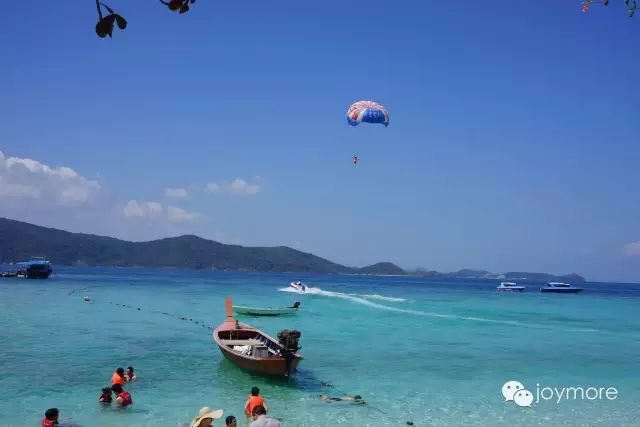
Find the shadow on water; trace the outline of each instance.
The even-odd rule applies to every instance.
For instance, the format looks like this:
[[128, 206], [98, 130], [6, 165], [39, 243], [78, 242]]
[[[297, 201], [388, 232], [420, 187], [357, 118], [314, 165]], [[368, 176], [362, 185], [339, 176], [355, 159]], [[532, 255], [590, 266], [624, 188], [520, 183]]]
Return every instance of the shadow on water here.
[[286, 389], [297, 390], [312, 393], [319, 393], [326, 389], [322, 384], [325, 380], [317, 377], [312, 370], [299, 367], [294, 374], [289, 377], [263, 376], [253, 374], [236, 366], [225, 358], [222, 358], [217, 366], [217, 373], [218, 377], [248, 390], [254, 386], [280, 387]]

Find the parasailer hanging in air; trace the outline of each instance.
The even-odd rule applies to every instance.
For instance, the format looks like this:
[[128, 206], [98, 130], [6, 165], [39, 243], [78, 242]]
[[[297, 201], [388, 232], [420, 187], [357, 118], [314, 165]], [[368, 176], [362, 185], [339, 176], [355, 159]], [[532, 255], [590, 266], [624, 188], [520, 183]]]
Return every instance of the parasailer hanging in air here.
[[[347, 118], [349, 125], [356, 126], [362, 123], [376, 123], [383, 124], [386, 128], [389, 123], [389, 115], [385, 107], [377, 102], [364, 100], [353, 103], [349, 108], [347, 112]], [[357, 164], [359, 160], [358, 156], [353, 156], [352, 159], [353, 166]]]

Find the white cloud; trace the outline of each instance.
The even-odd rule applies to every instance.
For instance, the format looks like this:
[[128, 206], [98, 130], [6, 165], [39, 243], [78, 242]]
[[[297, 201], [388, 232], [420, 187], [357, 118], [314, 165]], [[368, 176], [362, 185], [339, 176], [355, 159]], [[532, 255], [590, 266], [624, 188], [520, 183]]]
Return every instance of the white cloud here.
[[260, 190], [260, 186], [257, 184], [252, 184], [241, 178], [237, 178], [232, 181], [220, 183], [211, 182], [206, 185], [205, 190], [206, 192], [213, 193], [223, 191], [226, 193], [236, 195], [256, 195]]
[[244, 179], [240, 178], [236, 178], [235, 180], [231, 182], [230, 186], [230, 190], [233, 194], [248, 195], [253, 195], [257, 194], [260, 190], [260, 186], [256, 184], [251, 184], [247, 183]]
[[161, 215], [163, 211], [163, 207], [160, 203], [156, 202], [138, 202], [135, 200], [131, 200], [124, 206], [123, 211], [124, 215], [128, 217], [135, 217], [152, 218], [157, 217]]
[[198, 212], [189, 212], [181, 208], [173, 206], [168, 206], [167, 211], [167, 216], [170, 222], [186, 222], [196, 220], [201, 218], [203, 216]]
[[636, 241], [628, 244], [623, 247], [623, 251], [626, 256], [640, 256], [640, 241]]
[[96, 181], [87, 179], [68, 167], [51, 167], [33, 159], [13, 157], [6, 158], [0, 151], [0, 198], [7, 198], [40, 199], [44, 201], [52, 201], [61, 206], [77, 206], [86, 202], [100, 191], [100, 184]]
[[216, 184], [218, 183], [211, 182], [206, 185], [205, 190], [207, 192], [212, 193], [220, 191], [220, 185]]
[[[54, 167], [29, 158], [8, 157], [0, 150], [0, 216], [44, 226], [79, 232], [111, 236], [128, 240], [148, 240], [184, 234], [195, 234], [207, 238], [217, 238], [222, 240], [222, 234], [212, 226], [206, 215], [161, 203], [133, 197], [123, 199], [95, 177], [87, 178], [68, 166]], [[226, 187], [220, 187], [220, 191], [226, 191]]]
[[165, 196], [168, 197], [182, 198], [188, 196], [188, 193], [186, 189], [182, 188], [166, 188], [165, 191]]
[[7, 198], [11, 197], [22, 198], [31, 198], [38, 199], [40, 196], [40, 191], [36, 188], [28, 185], [18, 184], [12, 184], [5, 181], [1, 175], [0, 178], [0, 198]]

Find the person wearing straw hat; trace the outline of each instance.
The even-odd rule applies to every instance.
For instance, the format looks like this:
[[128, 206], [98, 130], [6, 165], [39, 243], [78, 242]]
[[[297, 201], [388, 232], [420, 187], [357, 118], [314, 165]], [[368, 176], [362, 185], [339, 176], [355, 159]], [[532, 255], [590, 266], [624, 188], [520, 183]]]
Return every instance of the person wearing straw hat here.
[[198, 417], [194, 418], [190, 426], [191, 427], [210, 427], [213, 425], [213, 421], [222, 417], [223, 415], [223, 410], [221, 409], [213, 411], [210, 407], [204, 407], [200, 409]]

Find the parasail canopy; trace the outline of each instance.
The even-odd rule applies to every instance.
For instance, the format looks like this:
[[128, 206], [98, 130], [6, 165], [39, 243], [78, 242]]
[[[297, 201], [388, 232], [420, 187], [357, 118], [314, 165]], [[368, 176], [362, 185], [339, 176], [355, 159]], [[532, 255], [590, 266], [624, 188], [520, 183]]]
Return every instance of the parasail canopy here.
[[389, 123], [389, 115], [385, 107], [377, 102], [364, 100], [366, 101], [359, 101], [352, 104], [349, 108], [347, 114], [347, 120], [350, 125], [355, 126], [363, 122], [368, 123], [378, 123], [382, 124], [386, 127]]

